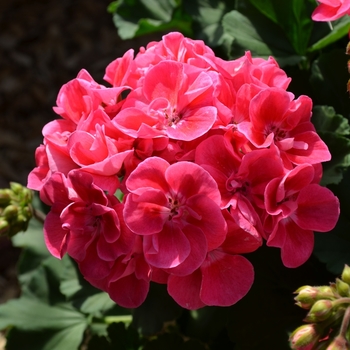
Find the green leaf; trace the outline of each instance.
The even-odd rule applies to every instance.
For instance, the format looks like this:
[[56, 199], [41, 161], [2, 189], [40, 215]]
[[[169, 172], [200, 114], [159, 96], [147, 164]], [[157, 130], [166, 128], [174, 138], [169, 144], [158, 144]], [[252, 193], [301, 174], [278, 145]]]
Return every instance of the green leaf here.
[[47, 329], [61, 329], [73, 326], [79, 324], [86, 324], [86, 320], [83, 314], [72, 308], [69, 304], [65, 304], [53, 306], [48, 305], [41, 301], [24, 296], [20, 298], [8, 301], [6, 304], [0, 305], [0, 329], [4, 329], [9, 326], [14, 326], [22, 329], [35, 331]]
[[350, 128], [348, 120], [339, 114], [336, 114], [334, 108], [327, 106], [315, 106], [313, 112], [312, 121], [319, 135], [327, 145], [332, 156], [331, 161], [323, 163], [323, 175], [321, 185], [337, 184], [341, 181], [345, 170], [350, 166], [350, 139], [347, 137], [350, 133]]
[[142, 35], [149, 34], [154, 32], [167, 31], [177, 29], [187, 34], [191, 34], [191, 18], [187, 15], [183, 13], [179, 5], [178, 1], [172, 0], [121, 0], [116, 4], [109, 7], [110, 11], [114, 10], [113, 19], [115, 25], [118, 29], [119, 36], [123, 39], [130, 39]]
[[[336, 234], [336, 231], [325, 233], [315, 233], [315, 244], [313, 252], [321, 262], [325, 263], [329, 271], [336, 275], [340, 275], [344, 267], [344, 264], [350, 264], [350, 239], [343, 239], [340, 235]], [[350, 222], [348, 220], [346, 230], [349, 226]], [[345, 225], [339, 224], [343, 227]]]
[[294, 50], [279, 27], [270, 21], [253, 8], [245, 15], [235, 10], [226, 14], [223, 19], [223, 27], [226, 34], [231, 36], [234, 40], [233, 42], [234, 58], [239, 57], [244, 54], [244, 51], [249, 50], [251, 51], [253, 56], [265, 58], [272, 56], [278, 61], [281, 66], [288, 64], [292, 65], [301, 61], [303, 57], [296, 55]]
[[288, 38], [294, 49], [300, 56], [305, 55], [309, 40], [312, 31], [313, 23], [311, 19], [311, 10], [314, 5], [314, 3], [309, 0], [289, 0], [281, 2], [280, 0], [250, 0], [251, 3], [262, 13], [268, 18], [280, 27]]
[[314, 104], [319, 105], [328, 105], [333, 107], [337, 113], [347, 116], [350, 116], [350, 105], [349, 96], [347, 92], [347, 83], [349, 76], [347, 68], [347, 57], [345, 54], [345, 47], [344, 50], [333, 50], [328, 53], [321, 54], [318, 59], [313, 62], [312, 67], [312, 72], [310, 80], [311, 85], [314, 91], [313, 98]]
[[43, 224], [35, 219], [30, 220], [28, 229], [25, 233], [20, 233], [12, 237], [12, 242], [15, 247], [25, 248], [33, 252], [33, 254], [38, 256], [39, 259], [44, 258], [50, 256], [50, 254], [45, 244], [43, 237]]
[[308, 52], [313, 52], [317, 50], [319, 50], [331, 44], [347, 35], [350, 29], [350, 18], [349, 16], [345, 16], [340, 19], [334, 22], [333, 23], [333, 30], [327, 35], [312, 45], [308, 50]]
[[77, 324], [77, 325], [57, 331], [46, 330], [38, 332], [28, 332], [14, 328], [10, 330], [7, 339], [6, 350], [12, 350], [24, 349], [31, 350], [57, 350], [78, 349], [82, 341], [85, 328], [85, 324]]
[[92, 314], [97, 317], [101, 317], [102, 313], [114, 307], [115, 303], [113, 300], [111, 300], [108, 294], [104, 292], [102, 292], [93, 295], [87, 298], [86, 299], [83, 303], [80, 309], [83, 313]]
[[209, 0], [194, 0], [192, 1], [184, 1], [183, 5], [185, 10], [191, 17], [193, 19], [194, 33], [197, 39], [200, 39], [205, 41], [208, 46], [215, 47], [221, 45], [225, 41], [223, 28], [221, 23], [224, 15], [228, 12], [234, 9], [234, 1], [220, 0], [215, 1]]

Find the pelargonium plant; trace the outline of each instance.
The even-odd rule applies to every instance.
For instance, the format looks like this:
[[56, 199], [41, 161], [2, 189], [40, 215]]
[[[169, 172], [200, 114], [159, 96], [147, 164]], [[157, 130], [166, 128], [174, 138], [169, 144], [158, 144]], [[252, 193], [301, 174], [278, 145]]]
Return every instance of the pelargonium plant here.
[[[0, 234], [10, 236], [14, 246], [23, 249], [18, 267], [21, 297], [0, 305], [0, 329], [6, 332], [8, 350], [30, 347], [34, 350], [88, 350], [120, 348], [126, 350], [183, 349], [199, 350], [218, 349], [268, 349], [323, 350], [348, 349], [350, 338], [350, 250], [349, 230], [350, 132], [349, 83], [350, 64], [345, 61], [350, 48], [346, 37], [350, 29], [349, 1], [329, 0], [265, 0], [175, 1], [119, 0], [111, 3], [109, 8], [121, 39], [128, 39], [151, 34], [153, 40], [136, 52], [132, 48], [106, 66], [103, 81], [98, 81], [84, 69], [60, 88], [54, 109], [57, 118], [43, 127], [43, 141], [35, 153], [36, 166], [28, 175], [28, 188], [12, 182], [10, 189], [0, 190]], [[308, 312], [300, 328], [303, 311], [292, 304], [294, 289], [296, 304]], [[15, 235], [28, 228], [26, 235]]]
[[312, 121], [312, 100], [303, 94], [297, 98], [288, 90], [290, 79], [273, 58], [252, 58], [249, 51], [242, 57], [229, 61], [219, 58], [203, 41], [186, 38], [180, 32], [169, 32], [158, 42], [151, 42], [135, 55], [132, 49], [106, 66], [105, 85], [97, 83], [86, 70], [81, 70], [76, 78], [62, 86], [54, 110], [60, 117], [46, 125], [43, 130], [44, 142], [36, 151], [36, 168], [29, 174], [28, 187], [39, 192], [41, 200], [51, 207], [44, 224], [44, 234], [47, 247], [53, 256], [60, 258], [67, 254], [76, 261], [84, 278], [94, 286], [108, 293], [111, 299], [123, 307], [136, 308], [143, 303], [148, 293], [150, 282], [165, 284], [169, 295], [184, 309], [197, 309], [207, 305], [231, 306], [245, 296], [254, 282], [254, 268], [244, 254], [255, 251], [265, 242], [267, 246], [280, 248], [282, 262], [287, 267], [299, 267], [311, 256], [314, 243], [314, 231], [325, 232], [334, 228], [339, 216], [339, 200], [329, 189], [320, 185], [322, 174], [322, 163], [331, 160], [330, 152], [315, 130]]

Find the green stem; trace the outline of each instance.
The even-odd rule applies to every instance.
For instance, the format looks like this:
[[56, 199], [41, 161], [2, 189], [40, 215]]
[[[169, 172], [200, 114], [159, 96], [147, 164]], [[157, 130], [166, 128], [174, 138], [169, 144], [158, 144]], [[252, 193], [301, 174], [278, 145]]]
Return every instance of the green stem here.
[[44, 213], [34, 208], [33, 209], [33, 217], [37, 219], [37, 220], [43, 224], [45, 220], [46, 216]]
[[107, 316], [103, 319], [106, 324], [110, 324], [116, 322], [114, 323], [121, 322], [122, 322], [126, 324], [130, 324], [132, 321], [132, 316], [130, 315], [123, 315], [119, 316]]
[[339, 335], [343, 336], [346, 340], [346, 334], [349, 326], [350, 318], [350, 307], [348, 307], [345, 312], [343, 318], [341, 326]]

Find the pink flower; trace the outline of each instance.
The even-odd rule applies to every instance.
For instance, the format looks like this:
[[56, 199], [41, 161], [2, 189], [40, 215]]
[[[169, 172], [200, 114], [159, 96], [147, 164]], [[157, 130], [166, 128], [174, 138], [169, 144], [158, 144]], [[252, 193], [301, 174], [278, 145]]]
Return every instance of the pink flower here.
[[148, 71], [144, 78], [143, 85], [130, 93], [122, 109], [113, 120], [116, 126], [126, 134], [136, 138], [151, 138], [159, 136], [166, 136], [178, 140], [190, 141], [206, 133], [216, 121], [217, 111], [213, 104], [213, 82], [212, 75], [198, 68], [185, 64], [172, 61], [162, 61]]
[[219, 207], [220, 195], [216, 184], [209, 174], [198, 165], [188, 162], [179, 162], [171, 165], [161, 158], [151, 157], [142, 162], [130, 175], [126, 182], [126, 186], [130, 193], [126, 198], [124, 213], [125, 222], [133, 233], [143, 236], [143, 247], [146, 260], [149, 264], [157, 268], [168, 269], [177, 268], [180, 274], [190, 273], [197, 269], [203, 261], [208, 250], [218, 247], [225, 239], [227, 227]]
[[[132, 250], [127, 254], [119, 256], [114, 262], [110, 268], [110, 274], [102, 279], [101, 276], [96, 276], [93, 279], [87, 272], [84, 276], [92, 285], [107, 292], [112, 300], [116, 302], [119, 305], [126, 308], [135, 308], [141, 305], [145, 300], [149, 290], [149, 284], [151, 277], [151, 269], [148, 263], [145, 261], [142, 248], [142, 240], [141, 236], [135, 236], [134, 238]], [[84, 271], [81, 262], [79, 266], [83, 273]]]
[[308, 259], [312, 252], [314, 241], [314, 236], [313, 231], [324, 232], [332, 230], [337, 222], [339, 215], [339, 201], [330, 190], [315, 183], [314, 182], [315, 175], [313, 167], [307, 163], [296, 167], [288, 172], [282, 177], [274, 179], [266, 186], [265, 195], [266, 212], [270, 215], [265, 218], [264, 227], [267, 234], [267, 246], [281, 247], [281, 254], [284, 265], [288, 267], [296, 267], [301, 265]]
[[313, 11], [312, 16], [313, 21], [333, 21], [350, 14], [350, 2], [347, 0], [318, 0], [319, 4], [317, 8]]
[[62, 173], [57, 172], [46, 182], [41, 192], [41, 199], [47, 204], [52, 205], [51, 210], [47, 216], [44, 226], [44, 235], [46, 244], [52, 255], [60, 258], [66, 253], [80, 263], [82, 273], [86, 278], [99, 279], [109, 274], [111, 266], [118, 257], [131, 251], [134, 239], [134, 235], [130, 232], [123, 222], [122, 214], [123, 206], [115, 197], [105, 195], [103, 191], [92, 182], [92, 175], [79, 171], [71, 171], [66, 179]]
[[221, 208], [228, 208], [231, 206], [230, 212], [241, 228], [258, 237], [263, 235], [261, 221], [256, 209], [260, 208], [264, 209], [264, 190], [269, 181], [284, 174], [284, 168], [276, 148], [272, 147], [270, 149], [258, 150], [253, 151], [246, 154], [241, 158], [235, 153], [231, 144], [223, 136], [215, 135], [202, 142], [197, 148], [196, 153], [196, 162], [210, 173], [217, 183], [221, 194]]
[[249, 120], [243, 121], [237, 125], [238, 130], [245, 135], [250, 142], [257, 148], [264, 148], [269, 147], [273, 142], [280, 149], [282, 158], [294, 164], [301, 164], [305, 163], [314, 164], [330, 160], [331, 156], [326, 145], [316, 133], [314, 127], [310, 121], [311, 116], [312, 100], [306, 96], [300, 96], [297, 100], [293, 100], [293, 95], [279, 88], [266, 88], [257, 93], [251, 100], [246, 102], [246, 112], [249, 116]]

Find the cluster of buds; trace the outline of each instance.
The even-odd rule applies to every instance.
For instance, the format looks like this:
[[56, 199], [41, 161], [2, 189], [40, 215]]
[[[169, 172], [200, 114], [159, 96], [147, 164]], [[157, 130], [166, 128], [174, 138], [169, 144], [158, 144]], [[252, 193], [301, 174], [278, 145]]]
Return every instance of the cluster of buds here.
[[29, 221], [33, 215], [32, 202], [33, 195], [32, 191], [18, 183], [12, 182], [10, 184], [10, 188], [0, 189], [0, 235], [11, 237], [20, 231], [24, 231], [27, 229]]
[[298, 328], [291, 334], [290, 339], [292, 349], [299, 350], [346, 350], [350, 349], [350, 345], [349, 341], [350, 335], [349, 323], [350, 319], [350, 267], [346, 264], [340, 278], [337, 278], [335, 283], [332, 283], [328, 286], [310, 287], [312, 286], [303, 286], [296, 291], [297, 296], [295, 298], [297, 305], [309, 311], [304, 321], [309, 323]]

